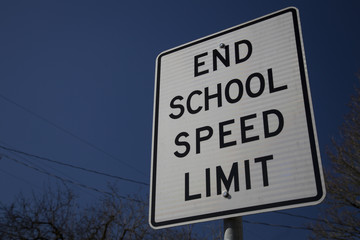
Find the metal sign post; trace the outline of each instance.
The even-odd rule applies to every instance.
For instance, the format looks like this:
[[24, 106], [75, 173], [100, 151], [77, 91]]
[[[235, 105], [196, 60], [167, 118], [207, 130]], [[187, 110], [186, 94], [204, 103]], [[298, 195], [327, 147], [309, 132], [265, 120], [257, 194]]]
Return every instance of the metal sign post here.
[[235, 218], [230, 218], [224, 219], [224, 240], [243, 240], [243, 232], [242, 217], [233, 217]]

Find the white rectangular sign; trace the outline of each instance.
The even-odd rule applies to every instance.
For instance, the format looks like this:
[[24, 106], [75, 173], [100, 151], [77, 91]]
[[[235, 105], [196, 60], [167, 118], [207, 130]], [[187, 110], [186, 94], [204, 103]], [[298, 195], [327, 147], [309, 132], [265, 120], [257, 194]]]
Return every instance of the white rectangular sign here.
[[160, 228], [223, 218], [316, 204], [324, 198], [325, 194], [320, 158], [304, 55], [301, 32], [297, 8], [288, 8], [161, 53], [157, 59], [155, 87], [150, 205], [150, 215], [149, 220], [152, 227]]

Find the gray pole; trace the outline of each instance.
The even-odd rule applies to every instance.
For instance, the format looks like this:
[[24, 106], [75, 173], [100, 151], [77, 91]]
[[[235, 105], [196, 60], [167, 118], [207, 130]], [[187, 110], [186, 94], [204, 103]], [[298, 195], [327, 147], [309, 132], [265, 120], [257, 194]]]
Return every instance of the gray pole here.
[[224, 240], [243, 240], [243, 232], [242, 217], [233, 217], [235, 218], [230, 218], [224, 219]]

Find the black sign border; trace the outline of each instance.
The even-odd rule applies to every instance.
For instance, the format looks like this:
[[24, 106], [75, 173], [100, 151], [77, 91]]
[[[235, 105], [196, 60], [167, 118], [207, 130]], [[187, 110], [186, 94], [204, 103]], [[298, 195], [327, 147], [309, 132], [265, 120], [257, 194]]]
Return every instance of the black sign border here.
[[[190, 43], [183, 45], [160, 54], [157, 59], [157, 64], [156, 87], [154, 121], [153, 137], [152, 180], [151, 188], [150, 225], [155, 228], [161, 228], [188, 223], [196, 221], [206, 221], [206, 219], [215, 218], [237, 214], [242, 215], [241, 213], [256, 211], [266, 209], [275, 208], [306, 203], [316, 202], [323, 198], [324, 193], [322, 186], [322, 181], [319, 164], [318, 153], [313, 125], [312, 114], [309, 95], [307, 84], [307, 77], [305, 67], [300, 26], [298, 15], [298, 9], [291, 7], [266, 16], [209, 36]], [[292, 13], [299, 64], [303, 95], [307, 122], [308, 130], [316, 184], [317, 192], [316, 196], [304, 198], [254, 206], [230, 210], [224, 211], [220, 211], [188, 217], [158, 222], [155, 221], [156, 182], [157, 168], [158, 130], [159, 101], [160, 95], [160, 87], [161, 57], [206, 41], [258, 23], [290, 12]]]

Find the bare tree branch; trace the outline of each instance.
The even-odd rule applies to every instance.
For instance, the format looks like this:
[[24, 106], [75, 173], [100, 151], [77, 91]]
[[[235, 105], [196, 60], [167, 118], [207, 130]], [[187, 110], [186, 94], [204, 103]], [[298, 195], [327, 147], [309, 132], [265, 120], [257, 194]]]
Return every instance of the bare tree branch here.
[[174, 240], [181, 239], [196, 240], [205, 239], [197, 236], [193, 231], [191, 226], [181, 228], [160, 230], [155, 230], [151, 229], [147, 221], [148, 206], [147, 202], [136, 196], [128, 197], [136, 201], [126, 200], [118, 194], [120, 191], [114, 187], [110, 187], [111, 194], [103, 195], [99, 201], [89, 207], [83, 208], [79, 208], [76, 202], [76, 198], [72, 191], [64, 185], [63, 185], [54, 190], [50, 187], [44, 190], [42, 196], [33, 194], [32, 198], [26, 198], [20, 194], [12, 204], [8, 205], [0, 204], [0, 239], [8, 240], [13, 239], [35, 239], [42, 240], [46, 239], [61, 240], [65, 239], [70, 240], [74, 239], [93, 240], [97, 239], [106, 240], [114, 239], [125, 240]]
[[312, 239], [343, 239], [345, 240], [360, 239], [360, 90], [356, 88], [356, 95], [353, 96], [349, 105], [350, 111], [345, 117], [344, 123], [340, 129], [340, 139], [336, 140], [332, 138], [332, 147], [327, 150], [327, 155], [331, 163], [331, 168], [325, 171], [327, 194], [327, 199], [325, 203], [322, 216], [322, 220], [312, 225], [313, 231]]

